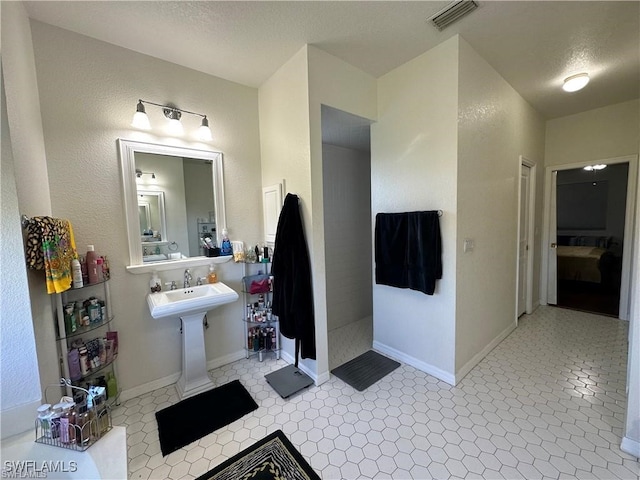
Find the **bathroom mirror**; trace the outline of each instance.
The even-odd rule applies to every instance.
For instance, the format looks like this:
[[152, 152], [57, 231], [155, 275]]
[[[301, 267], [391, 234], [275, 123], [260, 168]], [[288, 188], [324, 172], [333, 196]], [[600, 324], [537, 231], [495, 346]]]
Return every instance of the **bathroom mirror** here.
[[137, 188], [138, 199], [139, 233], [142, 243], [151, 243], [156, 244], [162, 242], [166, 242], [167, 237], [165, 208], [164, 195], [164, 191], [149, 191]]
[[[118, 139], [130, 259], [127, 270], [134, 273], [207, 264], [208, 257], [203, 256], [198, 241], [203, 224], [219, 246], [221, 242], [221, 231], [226, 225], [222, 163], [223, 157], [221, 152], [122, 139]], [[143, 250], [154, 254], [143, 257]], [[154, 249], [147, 248], [150, 241]]]

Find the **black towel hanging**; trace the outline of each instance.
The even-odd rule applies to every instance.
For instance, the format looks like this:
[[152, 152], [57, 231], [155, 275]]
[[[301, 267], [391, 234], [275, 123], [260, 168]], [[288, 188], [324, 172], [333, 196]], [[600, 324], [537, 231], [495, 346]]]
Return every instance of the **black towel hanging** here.
[[375, 237], [375, 271], [376, 283], [401, 288], [406, 288], [420, 291], [428, 295], [434, 295], [437, 280], [442, 278], [442, 249], [439, 222], [440, 210], [396, 213], [380, 213], [376, 214]]

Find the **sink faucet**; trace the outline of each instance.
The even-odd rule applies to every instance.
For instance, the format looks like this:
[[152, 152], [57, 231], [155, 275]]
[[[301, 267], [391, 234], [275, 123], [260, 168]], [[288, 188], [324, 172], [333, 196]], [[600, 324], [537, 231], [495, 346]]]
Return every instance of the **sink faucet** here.
[[192, 276], [189, 270], [190, 269], [186, 269], [184, 273], [184, 288], [188, 288], [191, 286], [190, 283], [192, 279]]

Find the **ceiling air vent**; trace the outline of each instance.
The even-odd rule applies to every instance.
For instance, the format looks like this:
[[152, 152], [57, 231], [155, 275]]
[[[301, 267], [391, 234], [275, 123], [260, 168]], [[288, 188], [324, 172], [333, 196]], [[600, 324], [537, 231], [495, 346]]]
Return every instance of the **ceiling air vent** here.
[[474, 0], [460, 0], [452, 3], [431, 17], [430, 17], [429, 21], [440, 31], [457, 21], [478, 7], [478, 3]]

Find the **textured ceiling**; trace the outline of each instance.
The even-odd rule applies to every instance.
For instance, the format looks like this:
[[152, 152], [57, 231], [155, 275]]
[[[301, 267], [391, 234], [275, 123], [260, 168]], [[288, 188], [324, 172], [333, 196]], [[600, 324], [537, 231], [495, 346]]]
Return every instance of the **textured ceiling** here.
[[[386, 73], [458, 33], [464, 38], [531, 104], [547, 118], [563, 116], [640, 97], [640, 2], [590, 1], [495, 1], [479, 0], [480, 8], [440, 33], [426, 19], [449, 3], [438, 1], [339, 1], [259, 2], [177, 1], [104, 1], [96, 2], [64, 1], [24, 2], [31, 18], [249, 86], [259, 86], [305, 44], [312, 44], [377, 77]], [[583, 90], [573, 94], [563, 93], [560, 88], [563, 78], [579, 71], [589, 71], [593, 81]]]

